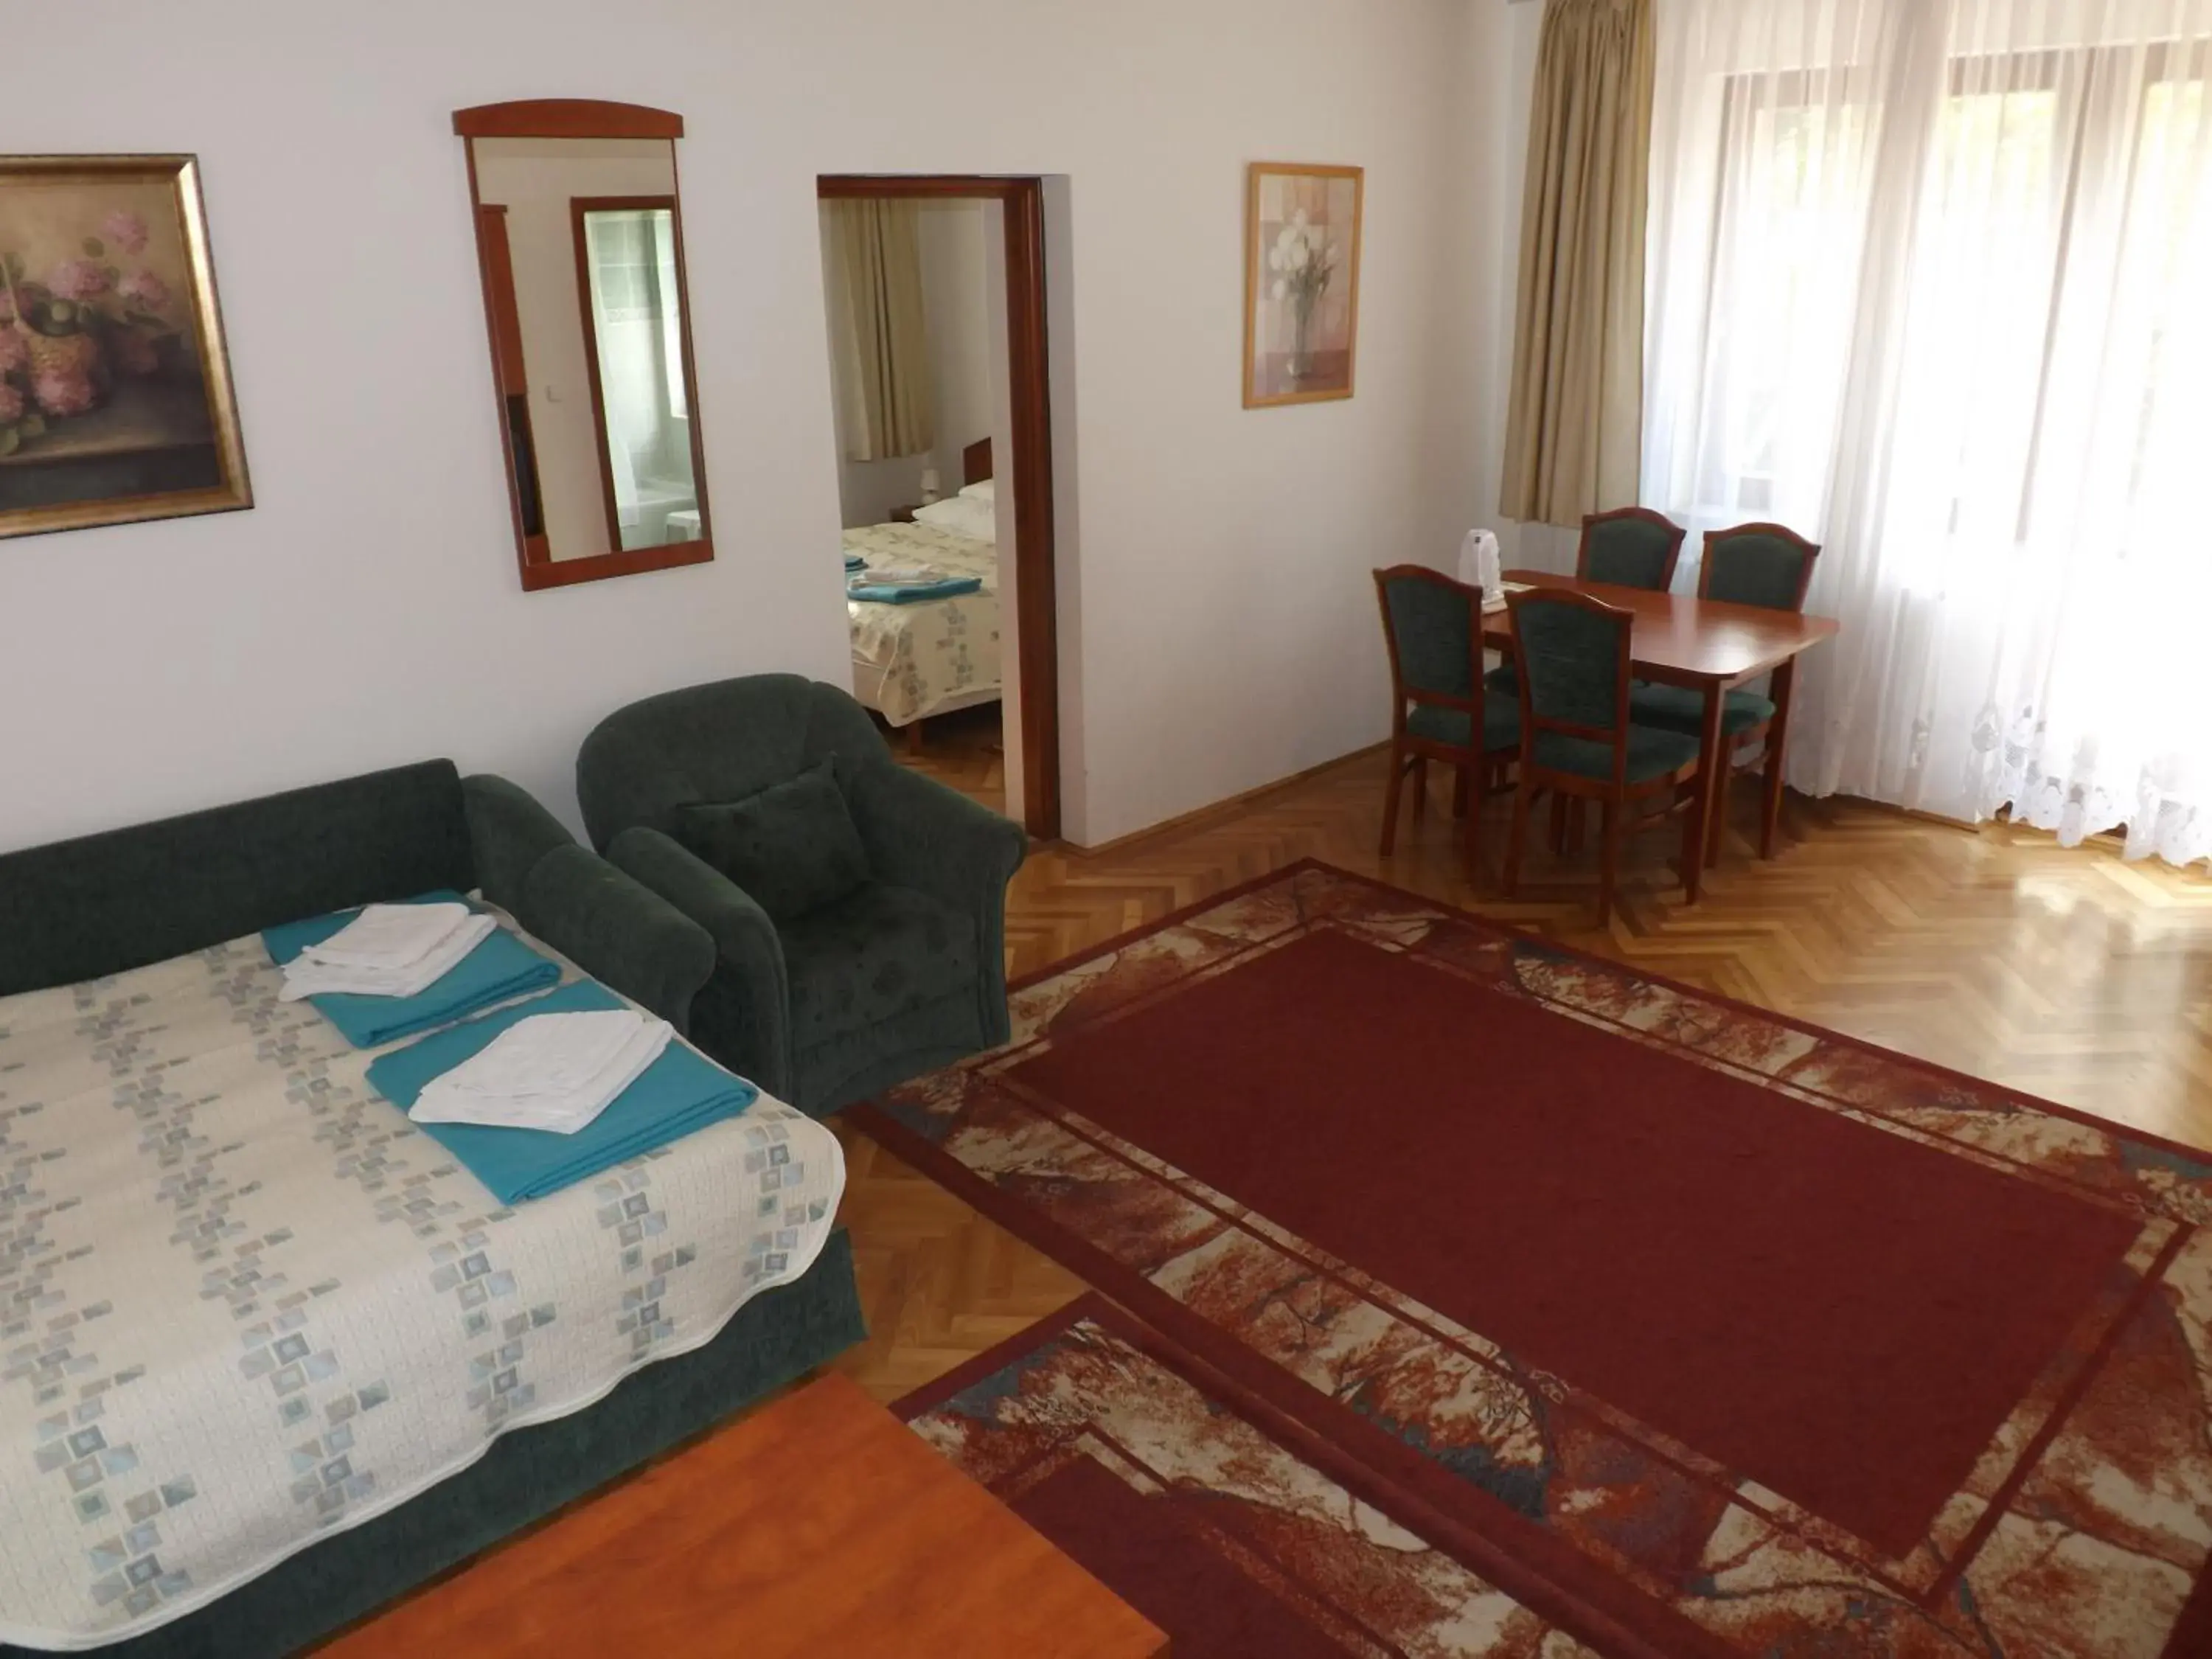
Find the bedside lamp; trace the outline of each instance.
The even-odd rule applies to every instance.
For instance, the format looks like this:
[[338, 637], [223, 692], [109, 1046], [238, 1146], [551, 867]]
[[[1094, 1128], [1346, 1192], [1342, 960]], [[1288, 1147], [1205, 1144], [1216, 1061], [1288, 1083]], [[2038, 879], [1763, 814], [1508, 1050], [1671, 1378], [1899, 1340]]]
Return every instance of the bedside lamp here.
[[941, 480], [939, 471], [934, 467], [927, 467], [921, 471], [920, 483], [921, 500], [925, 505], [935, 503], [941, 499]]

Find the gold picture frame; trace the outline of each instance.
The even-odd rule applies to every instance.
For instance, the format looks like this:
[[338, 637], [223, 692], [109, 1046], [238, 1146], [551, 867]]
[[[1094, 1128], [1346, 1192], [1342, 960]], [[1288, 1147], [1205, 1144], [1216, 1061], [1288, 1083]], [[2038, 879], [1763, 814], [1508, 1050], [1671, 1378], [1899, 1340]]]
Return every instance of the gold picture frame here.
[[1249, 409], [1350, 398], [1355, 385], [1364, 169], [1358, 167], [1259, 162], [1247, 167], [1243, 405]]
[[217, 299], [196, 156], [183, 155], [0, 156], [0, 538], [246, 508], [253, 502]]

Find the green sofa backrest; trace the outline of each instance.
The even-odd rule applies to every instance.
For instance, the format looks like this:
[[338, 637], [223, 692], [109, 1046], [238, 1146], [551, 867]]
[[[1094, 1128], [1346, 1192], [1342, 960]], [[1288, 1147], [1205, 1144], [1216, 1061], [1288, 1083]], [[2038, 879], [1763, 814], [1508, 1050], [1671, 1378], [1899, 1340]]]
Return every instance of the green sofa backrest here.
[[368, 902], [400, 899], [442, 887], [466, 892], [477, 884], [461, 781], [451, 761], [412, 764], [0, 856], [0, 996], [88, 980], [167, 959], [277, 924]]

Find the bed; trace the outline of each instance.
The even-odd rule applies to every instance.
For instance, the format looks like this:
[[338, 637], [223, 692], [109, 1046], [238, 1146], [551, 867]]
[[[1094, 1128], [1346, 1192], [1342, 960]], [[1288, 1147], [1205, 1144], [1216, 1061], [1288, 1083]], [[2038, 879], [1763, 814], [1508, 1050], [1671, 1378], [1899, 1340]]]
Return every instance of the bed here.
[[[579, 905], [611, 902], [619, 877], [582, 848], [529, 841], [566, 835], [516, 790], [470, 794], [475, 864], [435, 820], [459, 813], [462, 784], [440, 763], [0, 858], [0, 919], [43, 939], [0, 945], [0, 1654], [97, 1649], [122, 1656], [288, 1652], [629, 1468], [856, 1339], [848, 1240], [834, 1224], [844, 1169], [834, 1136], [773, 1099], [550, 1196], [506, 1208], [365, 1081], [379, 1048], [355, 1049], [310, 1003], [286, 1002], [258, 932], [186, 950], [176, 936], [213, 914], [265, 923], [301, 889], [482, 884], [586, 939], [611, 938], [611, 912], [578, 929]], [[139, 868], [200, 872], [173, 903], [127, 891]], [[501, 919], [575, 980], [581, 970], [502, 910]], [[528, 809], [519, 834], [481, 836], [487, 814]], [[149, 963], [119, 928], [181, 952]], [[562, 897], [550, 878], [567, 864], [592, 866]], [[88, 969], [80, 950], [117, 957], [115, 972]], [[76, 972], [41, 977], [35, 957]], [[657, 902], [631, 896], [643, 927]]]
[[0, 1639], [48, 1647], [128, 1637], [211, 1601], [327, 1534], [360, 1523], [469, 1466], [507, 1429], [563, 1417], [602, 1398], [634, 1368], [705, 1344], [757, 1293], [806, 1273], [829, 1238], [844, 1176], [836, 1137], [793, 1109], [769, 1101], [597, 1178], [508, 1209], [365, 1082], [374, 1050], [356, 1050], [309, 1003], [277, 1001], [281, 976], [252, 936], [104, 981], [0, 1000], [0, 1062], [13, 1112], [0, 1145], [39, 1190], [28, 1222], [38, 1319], [0, 1348], [0, 1443], [16, 1455], [0, 1460]]
[[[965, 527], [926, 521], [853, 527], [842, 532], [845, 553], [860, 556], [866, 566], [920, 562], [982, 580], [981, 590], [953, 598], [896, 605], [848, 600], [852, 649], [852, 682], [855, 697], [896, 728], [915, 728], [924, 718], [998, 701], [1002, 695], [998, 545], [989, 531], [994, 512], [964, 514]], [[963, 501], [994, 503], [991, 441], [987, 437], [963, 451]]]

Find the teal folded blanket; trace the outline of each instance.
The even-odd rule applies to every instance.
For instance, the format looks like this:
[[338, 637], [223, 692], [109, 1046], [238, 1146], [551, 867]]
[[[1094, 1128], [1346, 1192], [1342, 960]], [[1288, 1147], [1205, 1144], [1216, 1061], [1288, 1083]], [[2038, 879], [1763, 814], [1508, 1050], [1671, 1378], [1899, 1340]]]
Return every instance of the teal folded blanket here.
[[[460, 1019], [503, 1001], [558, 982], [559, 965], [531, 949], [502, 926], [452, 969], [414, 997], [398, 998], [347, 994], [317, 994], [307, 999], [356, 1048], [375, 1047]], [[273, 962], [281, 967], [309, 946], [328, 939], [355, 918], [357, 908], [265, 929], [261, 936]], [[428, 893], [408, 902], [467, 902], [458, 892]]]
[[900, 605], [956, 597], [977, 591], [982, 585], [980, 576], [951, 577], [928, 584], [909, 585], [878, 584], [860, 580], [848, 580], [848, 591], [849, 599], [868, 602]]
[[[541, 1130], [440, 1122], [416, 1126], [447, 1147], [503, 1203], [513, 1204], [553, 1193], [746, 1109], [759, 1097], [756, 1087], [708, 1061], [679, 1041], [672, 1041], [659, 1057], [588, 1126], [569, 1136]], [[368, 1069], [368, 1082], [384, 1097], [405, 1111], [428, 1082], [471, 1058], [508, 1027], [535, 1014], [618, 1009], [628, 1006], [606, 988], [586, 980], [434, 1034], [374, 1060]]]
[[860, 571], [865, 568], [865, 559], [860, 554], [848, 552], [844, 556], [843, 563], [845, 570], [849, 574]]

